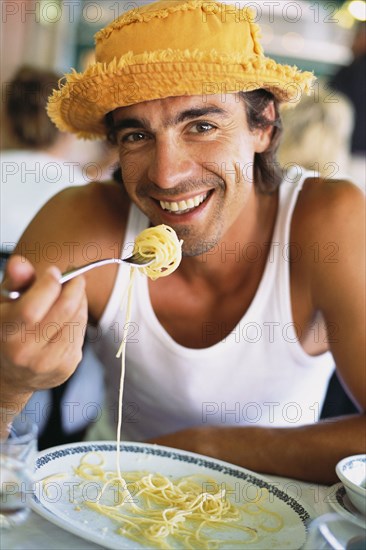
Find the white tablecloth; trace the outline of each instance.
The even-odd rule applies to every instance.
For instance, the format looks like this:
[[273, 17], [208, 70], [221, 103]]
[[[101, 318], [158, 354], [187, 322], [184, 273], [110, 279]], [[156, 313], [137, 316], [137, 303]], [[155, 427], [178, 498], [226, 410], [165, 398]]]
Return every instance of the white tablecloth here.
[[[5, 550], [90, 550], [101, 549], [102, 547], [98, 545], [82, 539], [54, 525], [32, 511], [29, 519], [23, 524], [15, 529], [11, 530], [4, 530], [0, 531], [0, 549]], [[312, 516], [316, 517], [331, 511], [332, 509], [329, 504], [329, 499], [332, 494], [332, 489], [328, 487], [284, 478], [267, 477], [270, 482], [278, 486], [287, 493], [302, 501]]]

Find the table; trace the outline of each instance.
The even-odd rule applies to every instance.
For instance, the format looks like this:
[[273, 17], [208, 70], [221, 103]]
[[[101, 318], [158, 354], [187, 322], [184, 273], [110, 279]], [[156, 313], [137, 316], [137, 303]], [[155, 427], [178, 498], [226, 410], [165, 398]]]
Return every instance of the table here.
[[[49, 522], [32, 511], [29, 519], [15, 530], [0, 532], [0, 546], [2, 550], [102, 550], [101, 546], [82, 539], [68, 532]], [[321, 515], [332, 511], [329, 501], [332, 497], [333, 492], [331, 487], [320, 485], [313, 483], [307, 483], [296, 480], [271, 476], [265, 476], [270, 482], [290, 494], [304, 503], [313, 517], [317, 517]]]

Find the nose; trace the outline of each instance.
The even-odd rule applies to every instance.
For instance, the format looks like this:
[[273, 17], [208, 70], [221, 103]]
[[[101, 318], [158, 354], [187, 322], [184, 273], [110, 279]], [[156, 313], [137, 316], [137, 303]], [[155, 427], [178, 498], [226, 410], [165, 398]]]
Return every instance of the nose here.
[[156, 140], [154, 149], [151, 154], [151, 158], [148, 170], [148, 178], [159, 187], [163, 189], [175, 188], [181, 181], [186, 179], [192, 176], [192, 162], [188, 153], [182, 145], [169, 138], [165, 138]]

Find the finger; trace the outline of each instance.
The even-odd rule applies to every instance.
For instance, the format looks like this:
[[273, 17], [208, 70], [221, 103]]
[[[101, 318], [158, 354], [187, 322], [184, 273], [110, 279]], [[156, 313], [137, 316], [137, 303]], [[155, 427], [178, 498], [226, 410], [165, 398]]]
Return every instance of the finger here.
[[24, 288], [31, 284], [35, 277], [35, 270], [33, 266], [25, 257], [19, 255], [15, 255], [10, 257], [6, 265], [5, 271], [4, 278], [2, 285], [6, 288], [10, 290], [16, 290]]
[[[42, 388], [49, 387], [61, 384], [72, 375], [82, 359], [82, 344], [85, 331], [79, 332], [74, 331], [70, 332], [70, 327], [64, 326], [62, 330], [57, 334], [57, 338], [50, 342], [46, 349], [46, 353], [42, 353], [42, 359], [39, 363], [31, 382], [38, 388]], [[51, 360], [53, 366], [50, 370]]]
[[[33, 289], [18, 301], [21, 308], [19, 316], [7, 319], [7, 336], [6, 341], [17, 365], [36, 365], [41, 359], [40, 355], [45, 352], [48, 345], [52, 342], [57, 343], [58, 334], [67, 323], [70, 331], [74, 331], [82, 324], [87, 325], [87, 312], [85, 292], [85, 283], [82, 276], [63, 286], [60, 292], [43, 317], [37, 318], [39, 312], [33, 312], [34, 301], [28, 297], [33, 293]], [[13, 304], [9, 304], [8, 308], [12, 308]], [[55, 350], [55, 344], [52, 349]]]
[[[82, 282], [80, 280], [77, 284], [69, 285], [76, 287], [72, 293], [72, 288], [65, 288], [65, 295], [52, 310], [47, 318], [42, 322], [27, 328], [23, 325], [18, 329], [17, 340], [9, 345], [12, 347], [12, 360], [17, 366], [17, 371], [13, 371], [13, 384], [17, 387], [31, 391], [47, 388], [60, 384], [72, 374], [81, 360], [81, 352], [86, 330], [87, 318], [87, 301]], [[70, 300], [73, 304], [74, 311], [60, 302]], [[61, 312], [63, 307], [63, 320], [60, 316]], [[79, 294], [79, 299], [76, 299], [76, 294]], [[19, 346], [19, 339], [23, 341]], [[70, 312], [69, 316], [64, 312]]]
[[[40, 354], [39, 360], [35, 368], [32, 384], [36, 383], [38, 388], [45, 388], [60, 384], [70, 377], [77, 367], [82, 358], [82, 346], [84, 341], [87, 323], [87, 302], [85, 294], [84, 294], [77, 306], [77, 310], [76, 314], [72, 316], [71, 322], [64, 322], [59, 324], [55, 333], [46, 334], [45, 327], [43, 330], [45, 342], [45, 347]], [[52, 324], [46, 328], [52, 330]]]
[[87, 311], [87, 303], [85, 291], [85, 281], [83, 277], [79, 277], [63, 285], [62, 292], [52, 308], [41, 322], [41, 330], [46, 336], [47, 340], [51, 342], [57, 340], [59, 332], [65, 327], [70, 331], [70, 340], [69, 344], [73, 345], [73, 334], [81, 331], [85, 331], [88, 316]]
[[22, 294], [20, 298], [13, 303], [8, 305], [9, 310], [12, 306], [13, 316], [26, 325], [30, 325], [41, 321], [47, 314], [61, 294], [61, 285], [59, 281], [61, 276], [60, 270], [54, 266], [50, 266], [36, 280], [29, 289]]

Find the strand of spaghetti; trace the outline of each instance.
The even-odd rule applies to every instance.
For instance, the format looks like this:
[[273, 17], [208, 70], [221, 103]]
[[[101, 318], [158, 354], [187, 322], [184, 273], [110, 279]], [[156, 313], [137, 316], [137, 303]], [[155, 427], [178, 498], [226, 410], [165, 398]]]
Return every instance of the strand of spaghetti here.
[[129, 324], [131, 318], [132, 294], [136, 269], [138, 269], [154, 280], [159, 277], [168, 275], [174, 271], [179, 265], [182, 257], [181, 247], [182, 243], [178, 238], [174, 230], [168, 226], [164, 225], [160, 225], [155, 227], [150, 227], [141, 232], [136, 238], [133, 253], [139, 252], [141, 256], [149, 258], [154, 258], [154, 262], [148, 266], [139, 268], [131, 268], [129, 282], [127, 292], [127, 306], [125, 322], [123, 330], [122, 341], [117, 353], [117, 358], [121, 357], [121, 368], [118, 403], [117, 444], [116, 456], [118, 477], [129, 501], [131, 501], [130, 495], [126, 483], [122, 477], [120, 465], [120, 459], [121, 433], [123, 417], [123, 394], [125, 374], [127, 336], [128, 332]]
[[135, 268], [130, 268], [130, 277], [127, 298], [127, 307], [125, 323], [123, 329], [122, 341], [119, 349], [117, 353], [117, 358], [121, 357], [121, 369], [119, 390], [118, 409], [117, 439], [117, 449], [116, 453], [117, 459], [117, 468], [118, 476], [122, 483], [125, 483], [122, 477], [120, 467], [120, 451], [123, 408], [122, 410], [123, 400], [123, 394], [125, 374], [126, 352], [127, 336], [131, 317], [132, 295], [133, 284], [135, 273]]

